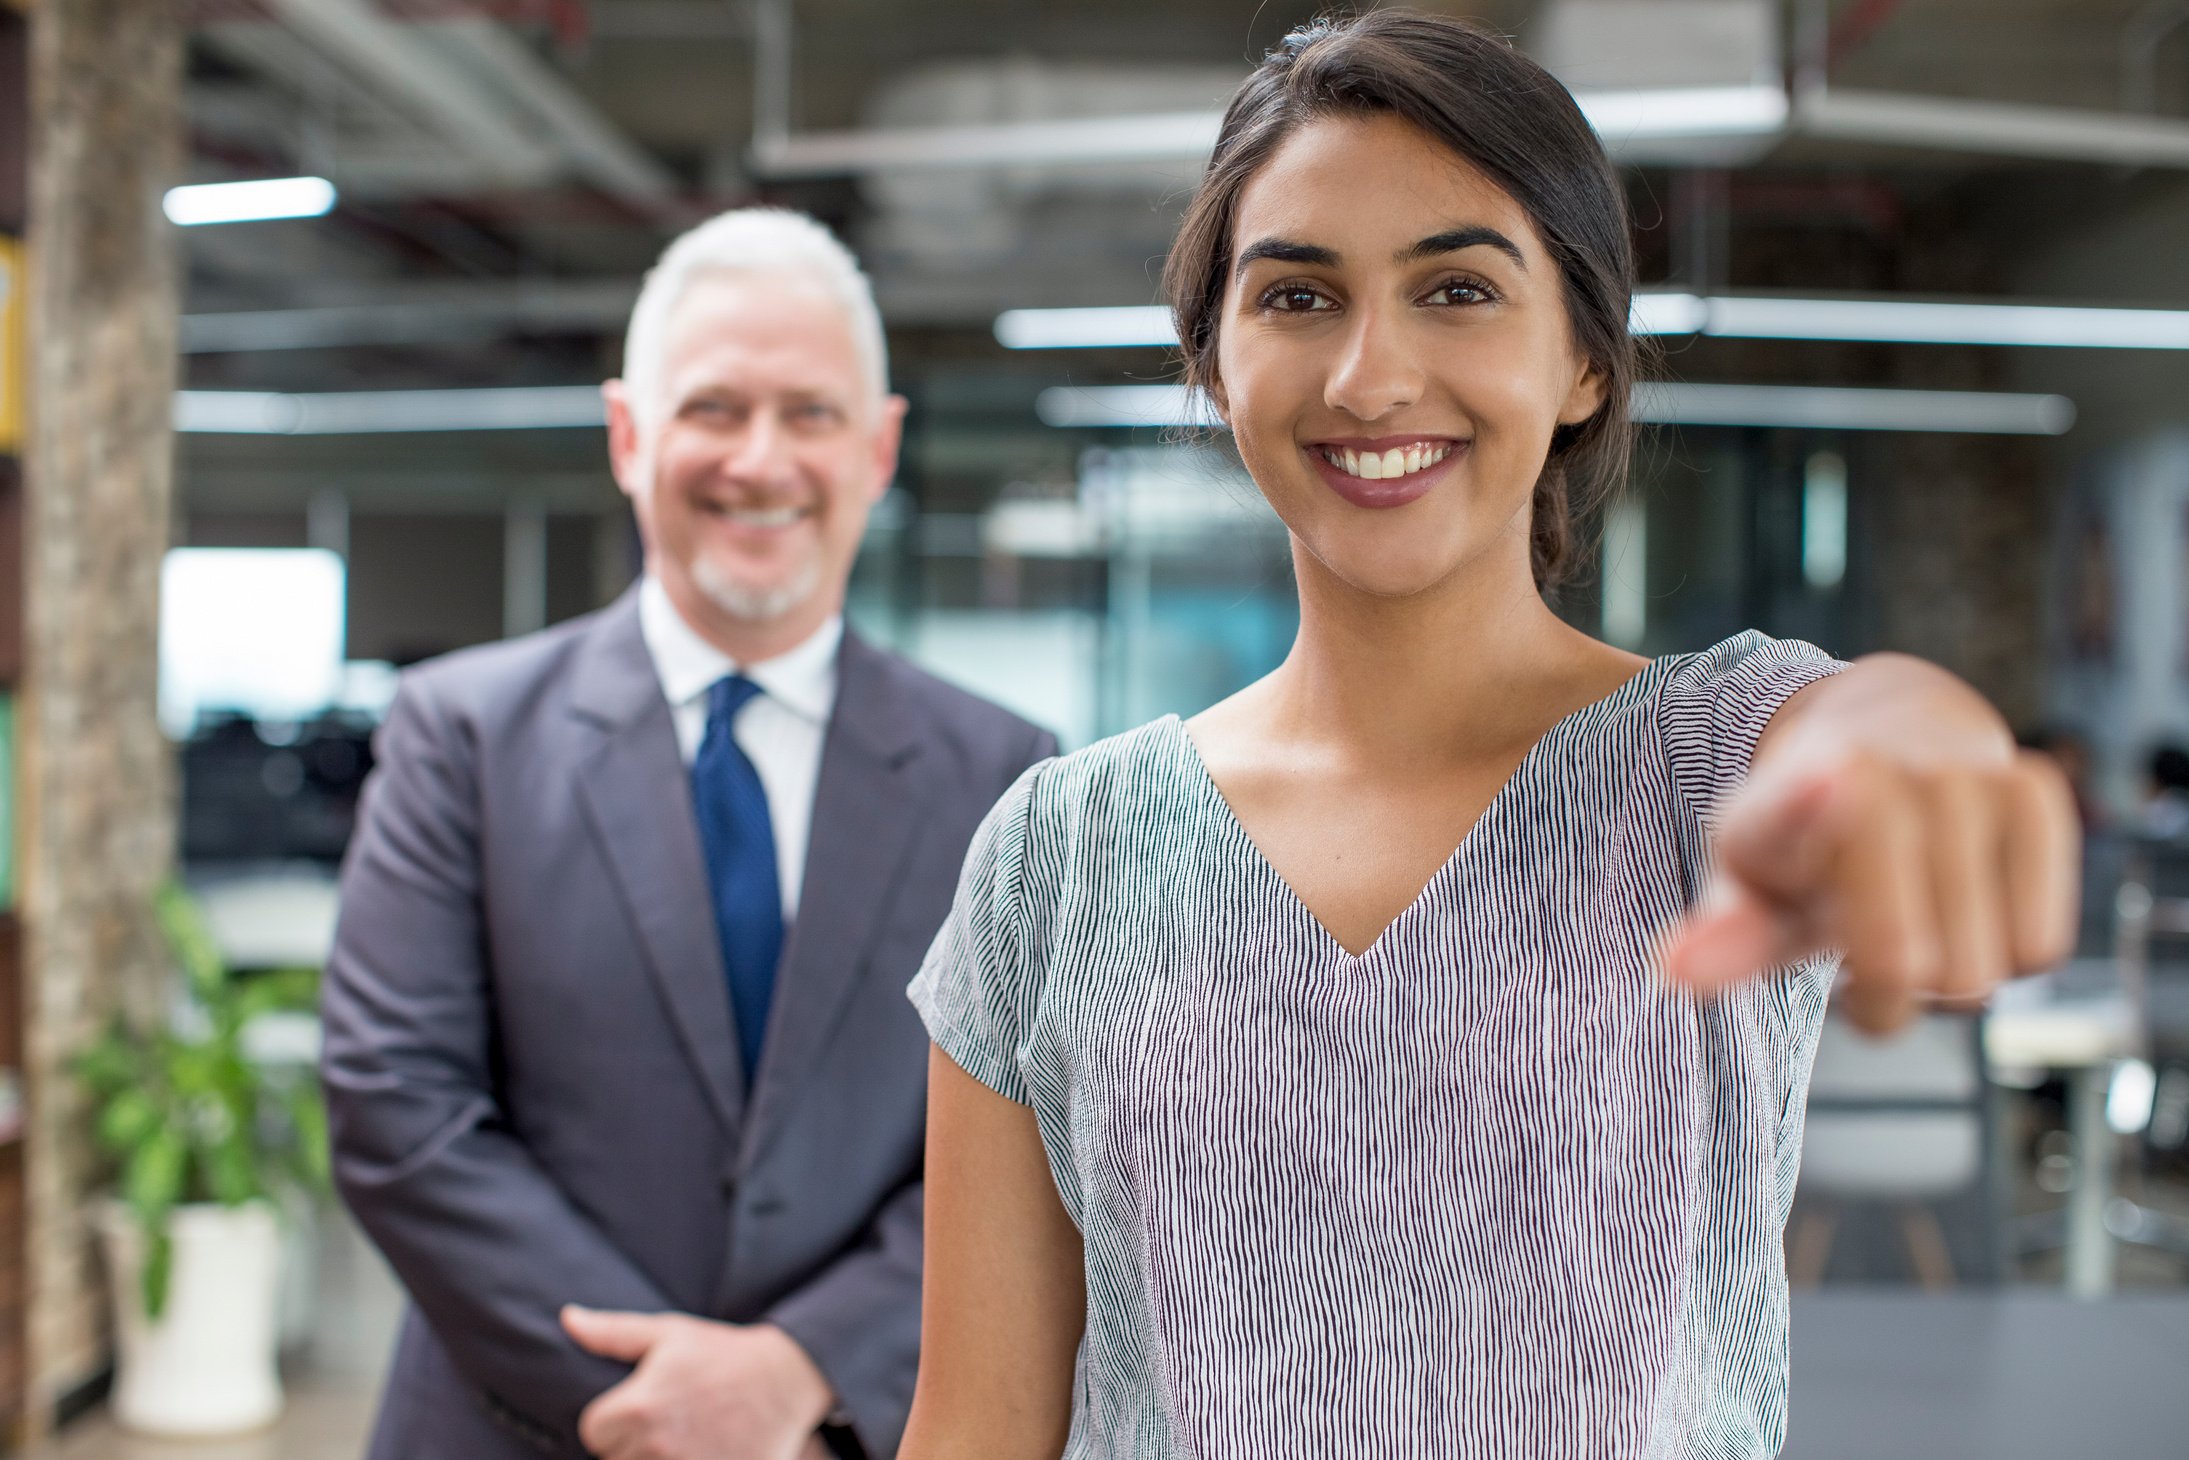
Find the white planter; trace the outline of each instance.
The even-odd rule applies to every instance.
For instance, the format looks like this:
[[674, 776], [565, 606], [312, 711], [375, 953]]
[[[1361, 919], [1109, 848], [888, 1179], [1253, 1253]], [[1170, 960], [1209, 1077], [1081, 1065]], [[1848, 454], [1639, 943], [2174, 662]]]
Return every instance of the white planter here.
[[166, 1306], [157, 1322], [145, 1317], [142, 1286], [143, 1234], [125, 1206], [107, 1207], [102, 1220], [120, 1349], [112, 1406], [116, 1421], [129, 1430], [168, 1436], [205, 1436], [250, 1431], [272, 1422], [283, 1401], [276, 1366], [279, 1324], [280, 1225], [270, 1204], [256, 1203], [244, 1206], [192, 1205], [177, 1208], [170, 1216], [173, 1256]]

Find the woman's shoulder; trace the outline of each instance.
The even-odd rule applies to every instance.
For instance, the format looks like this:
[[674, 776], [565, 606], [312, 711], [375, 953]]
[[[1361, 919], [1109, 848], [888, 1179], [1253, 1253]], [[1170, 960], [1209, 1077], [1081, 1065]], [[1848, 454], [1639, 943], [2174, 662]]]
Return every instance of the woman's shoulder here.
[[1028, 819], [1038, 826], [1113, 811], [1147, 814], [1178, 798], [1190, 784], [1183, 725], [1175, 714], [1096, 741], [1034, 767], [1021, 782]]
[[1779, 638], [1752, 627], [1733, 634], [1704, 649], [1665, 656], [1658, 662], [1666, 669], [1666, 690], [1692, 689], [1751, 679], [1802, 666], [1816, 667], [1827, 673], [1845, 666], [1819, 646], [1797, 638]]
[[1657, 717], [1664, 748], [1682, 792], [1707, 819], [1723, 795], [1745, 778], [1759, 738], [1779, 709], [1799, 690], [1846, 667], [1844, 662], [1811, 643], [1749, 629], [1705, 649], [1660, 660], [1665, 671], [1657, 701]]

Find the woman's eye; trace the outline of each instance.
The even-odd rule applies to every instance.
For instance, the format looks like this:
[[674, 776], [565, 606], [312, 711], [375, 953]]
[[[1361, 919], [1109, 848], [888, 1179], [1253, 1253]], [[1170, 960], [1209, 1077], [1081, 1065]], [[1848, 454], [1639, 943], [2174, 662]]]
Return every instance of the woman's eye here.
[[1439, 304], [1458, 305], [1468, 305], [1490, 302], [1493, 296], [1486, 287], [1468, 280], [1453, 280], [1439, 285], [1432, 293], [1432, 299]]
[[1331, 307], [1331, 302], [1318, 291], [1302, 286], [1279, 286], [1264, 296], [1264, 307], [1279, 312], [1305, 313]]

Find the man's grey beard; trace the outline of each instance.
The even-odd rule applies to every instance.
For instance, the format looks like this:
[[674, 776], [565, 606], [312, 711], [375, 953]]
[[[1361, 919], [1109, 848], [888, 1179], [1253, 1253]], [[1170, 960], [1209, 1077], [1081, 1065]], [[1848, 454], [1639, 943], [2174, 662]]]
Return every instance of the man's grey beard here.
[[788, 581], [770, 589], [757, 589], [735, 581], [707, 557], [698, 557], [692, 564], [693, 582], [713, 605], [733, 619], [757, 622], [779, 618], [806, 602], [821, 587], [822, 567], [816, 554]]

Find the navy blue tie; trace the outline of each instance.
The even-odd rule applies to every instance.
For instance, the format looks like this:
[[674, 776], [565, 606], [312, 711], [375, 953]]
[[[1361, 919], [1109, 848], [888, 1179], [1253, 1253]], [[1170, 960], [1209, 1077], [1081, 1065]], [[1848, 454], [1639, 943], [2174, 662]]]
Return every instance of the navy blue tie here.
[[730, 675], [710, 686], [706, 729], [692, 767], [693, 794], [745, 1079], [749, 1089], [760, 1056], [784, 932], [776, 850], [766, 798], [757, 770], [731, 734], [735, 716], [761, 690], [742, 675]]

